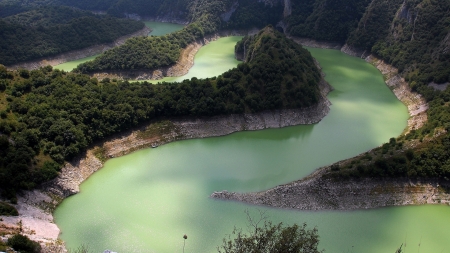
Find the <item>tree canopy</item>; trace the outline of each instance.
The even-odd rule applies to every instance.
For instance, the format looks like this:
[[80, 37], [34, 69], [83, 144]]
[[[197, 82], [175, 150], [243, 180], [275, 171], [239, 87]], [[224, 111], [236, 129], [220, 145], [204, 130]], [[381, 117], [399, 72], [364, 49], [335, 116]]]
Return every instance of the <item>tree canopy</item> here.
[[1, 106], [0, 111], [0, 187], [6, 189], [31, 189], [40, 183], [47, 181], [55, 177], [64, 162], [73, 158], [94, 142], [153, 119], [165, 116], [206, 116], [235, 113], [254, 112], [271, 109], [308, 107], [317, 103], [320, 95], [318, 86], [321, 76], [309, 52], [271, 27], [267, 27], [255, 36], [244, 38], [248, 48], [252, 48], [251, 59], [217, 77], [204, 79], [193, 78], [179, 83], [162, 83], [155, 85], [147, 83], [133, 83], [106, 79], [100, 82], [86, 75], [55, 70], [50, 66], [30, 71], [23, 69], [10, 72], [0, 65]]
[[0, 41], [0, 63], [6, 65], [10, 65], [43, 57], [56, 55], [62, 53], [104, 43], [109, 43], [122, 36], [138, 31], [144, 27], [144, 23], [126, 19], [119, 19], [111, 16], [95, 15], [86, 11], [77, 10], [67, 7], [42, 7], [37, 9], [0, 19], [0, 35], [2, 39]]

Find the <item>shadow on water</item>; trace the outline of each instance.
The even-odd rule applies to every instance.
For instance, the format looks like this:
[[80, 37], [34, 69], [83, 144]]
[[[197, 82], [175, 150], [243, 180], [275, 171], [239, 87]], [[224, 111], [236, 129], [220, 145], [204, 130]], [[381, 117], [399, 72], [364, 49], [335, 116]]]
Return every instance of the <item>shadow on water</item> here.
[[149, 36], [159, 36], [164, 35], [178, 31], [184, 28], [184, 25], [171, 23], [165, 23], [149, 21], [144, 21], [144, 24], [152, 30], [149, 34]]

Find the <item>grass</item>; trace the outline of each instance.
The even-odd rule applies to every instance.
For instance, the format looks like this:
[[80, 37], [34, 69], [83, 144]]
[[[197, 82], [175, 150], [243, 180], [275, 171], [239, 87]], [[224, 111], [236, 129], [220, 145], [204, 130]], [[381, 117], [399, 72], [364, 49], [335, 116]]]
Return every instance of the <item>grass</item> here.
[[105, 163], [108, 159], [108, 157], [106, 155], [106, 149], [102, 146], [97, 146], [93, 149], [93, 153], [95, 157], [99, 159], [102, 163]]
[[35, 166], [33, 167], [38, 168], [42, 168], [45, 162], [50, 161], [52, 161], [51, 157], [48, 155], [43, 154], [43, 152], [40, 152], [39, 155], [35, 156], [34, 158]]
[[150, 125], [143, 131], [139, 131], [137, 135], [137, 137], [141, 139], [145, 139], [162, 136], [163, 135], [168, 134], [174, 131], [176, 131], [176, 127], [173, 122], [172, 122], [168, 120], [164, 120], [162, 121], [156, 122]]

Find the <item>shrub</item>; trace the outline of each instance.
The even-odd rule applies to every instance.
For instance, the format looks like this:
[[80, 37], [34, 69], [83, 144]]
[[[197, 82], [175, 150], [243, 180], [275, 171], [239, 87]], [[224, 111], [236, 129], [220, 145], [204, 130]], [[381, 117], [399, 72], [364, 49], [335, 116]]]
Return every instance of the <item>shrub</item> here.
[[8, 239], [8, 245], [12, 247], [13, 249], [22, 253], [39, 253], [41, 250], [41, 246], [36, 242], [31, 240], [26, 236], [19, 234], [17, 234], [12, 237]]
[[3, 202], [0, 202], [0, 215], [13, 216], [18, 216], [18, 212], [16, 208], [13, 206]]
[[248, 223], [249, 233], [245, 233], [240, 229], [235, 228], [233, 232], [233, 238], [230, 234], [227, 238], [223, 238], [223, 245], [217, 249], [219, 253], [238, 253], [242, 252], [253, 253], [263, 253], [267, 252], [274, 253], [282, 253], [286, 252], [299, 253], [320, 253], [324, 251], [318, 249], [319, 237], [317, 228], [308, 229], [306, 224], [300, 225], [295, 224], [291, 226], [287, 226], [281, 223], [274, 225], [264, 217], [264, 213], [262, 213], [261, 217], [258, 221], [249, 216], [248, 215], [249, 225]]

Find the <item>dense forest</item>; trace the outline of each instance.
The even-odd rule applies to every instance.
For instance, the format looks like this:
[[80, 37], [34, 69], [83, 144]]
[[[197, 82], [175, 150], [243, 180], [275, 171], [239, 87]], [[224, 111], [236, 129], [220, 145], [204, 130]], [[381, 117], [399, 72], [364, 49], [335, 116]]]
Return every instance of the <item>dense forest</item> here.
[[[405, 135], [391, 138], [387, 143], [358, 157], [343, 165], [335, 163], [327, 176], [342, 180], [364, 177], [377, 178], [430, 178], [449, 181], [450, 177], [450, 67], [450, 1], [434, 0], [267, 0], [263, 1], [241, 0], [36, 0], [0, 0], [0, 63], [7, 65], [111, 41], [118, 37], [141, 29], [144, 24], [123, 17], [140, 18], [144, 17], [182, 20], [189, 23], [183, 30], [165, 36], [133, 38], [121, 46], [108, 51], [93, 61], [80, 65], [75, 72], [69, 73], [46, 67], [31, 71], [23, 69], [9, 71], [0, 64], [0, 189], [2, 196], [15, 202], [17, 191], [32, 189], [40, 184], [56, 177], [64, 162], [74, 158], [96, 141], [154, 119], [181, 116], [208, 116], [222, 114], [253, 112], [278, 108], [294, 108], [310, 106], [320, 99], [317, 85], [320, 75], [309, 53], [276, 31], [273, 26], [293, 37], [304, 37], [348, 45], [356, 51], [371, 53], [397, 68], [413, 90], [424, 96], [430, 106], [427, 112], [428, 120], [424, 126]], [[244, 57], [243, 63], [217, 77], [200, 80], [195, 78], [178, 83], [136, 83], [106, 78], [100, 81], [82, 73], [121, 69], [153, 69], [174, 64], [180, 55], [180, 51], [190, 43], [207, 35], [222, 30], [262, 28], [269, 24], [273, 25], [252, 36], [246, 37], [236, 45], [236, 52]], [[1, 203], [0, 211], [16, 213], [9, 205]], [[98, 12], [108, 15], [93, 15]]]
[[370, 1], [368, 0], [361, 0], [357, 1], [345, 0], [330, 1], [324, 0], [309, 0], [305, 1], [292, 1], [292, 14], [285, 19], [288, 26], [287, 32], [292, 36], [312, 38], [317, 40], [337, 42], [345, 42], [349, 35], [356, 27]]
[[[124, 45], [108, 51], [93, 61], [80, 65], [76, 71], [85, 73], [118, 69], [152, 69], [173, 64], [178, 59], [180, 51], [190, 43], [207, 35], [223, 29], [248, 29], [269, 24], [275, 26], [281, 24], [284, 31], [291, 36], [305, 37], [327, 41], [345, 43], [356, 50], [372, 53], [398, 68], [400, 73], [410, 84], [411, 88], [424, 96], [429, 103], [428, 121], [424, 127], [399, 138], [392, 138], [389, 142], [345, 168], [334, 167], [334, 174], [338, 176], [371, 176], [432, 177], [449, 178], [449, 142], [448, 131], [450, 127], [449, 103], [450, 97], [448, 89], [442, 91], [431, 88], [430, 83], [443, 84], [450, 81], [450, 2], [434, 0], [427, 1], [411, 0], [333, 0], [291, 0], [290, 14], [286, 16], [284, 3], [280, 1], [258, 1], [202, 0], [195, 1], [163, 0], [153, 2], [104, 0], [92, 1], [45, 0], [15, 6], [13, 0], [2, 0], [0, 5], [7, 6], [2, 13], [2, 27], [27, 25], [28, 29], [50, 29], [55, 22], [60, 26], [68, 26], [76, 20], [100, 18], [90, 13], [59, 7], [66, 14], [60, 15], [52, 12], [58, 7], [35, 9], [46, 4], [69, 5], [88, 10], [99, 10], [118, 16], [129, 14], [156, 16], [167, 15], [191, 22], [183, 30], [161, 37], [133, 38]], [[19, 152], [28, 153], [29, 161], [35, 160], [35, 165], [26, 168], [53, 168], [50, 176], [36, 176], [30, 186], [54, 176], [61, 162], [72, 157], [84, 149], [94, 140], [101, 139], [110, 134], [130, 127], [151, 117], [183, 115], [209, 115], [227, 113], [249, 112], [272, 108], [307, 106], [317, 101], [317, 91], [312, 86], [292, 85], [299, 81], [304, 84], [316, 82], [318, 77], [314, 75], [300, 79], [294, 75], [297, 64], [287, 53], [280, 53], [279, 48], [295, 48], [291, 42], [274, 42], [274, 38], [280, 39], [280, 34], [265, 31], [256, 37], [245, 37], [236, 47], [237, 53], [243, 54], [243, 47], [254, 53], [245, 55], [245, 64], [214, 79], [185, 81], [187, 83], [157, 85], [149, 91], [130, 83], [105, 81], [100, 83], [83, 75], [60, 72], [45, 68], [34, 72], [20, 71], [16, 73], [4, 72], [0, 87], [4, 92], [3, 102], [8, 97], [2, 110], [2, 121], [3, 145], [20, 150], [19, 143], [29, 143]], [[46, 135], [45, 140], [33, 140], [31, 130], [37, 131], [33, 124], [41, 124], [40, 120], [26, 116], [34, 106], [25, 101], [36, 99], [35, 90], [42, 90], [57, 77], [71, 83], [76, 80], [84, 87], [105, 87], [113, 93], [115, 89], [131, 92], [136, 89], [142, 93], [157, 96], [161, 92], [180, 102], [175, 104], [169, 99], [161, 98], [159, 103], [144, 106], [145, 102], [118, 104], [108, 110], [121, 115], [109, 116], [120, 122], [96, 122], [92, 129], [83, 125], [78, 126], [78, 122], [85, 124], [86, 119], [78, 119], [56, 129], [73, 129], [72, 137], [64, 137], [59, 134]], [[195, 98], [203, 106], [197, 106], [182, 97], [195, 96], [188, 92], [177, 94], [179, 87], [202, 87], [209, 90], [205, 99]], [[69, 109], [38, 100], [40, 104], [68, 113]], [[27, 137], [10, 142], [15, 135], [10, 133], [29, 133]], [[225, 88], [229, 95], [221, 98], [216, 94]], [[281, 65], [275, 68], [269, 58], [276, 59]], [[409, 142], [420, 142], [412, 149], [407, 149]], [[38, 162], [35, 157], [43, 157], [47, 163]], [[12, 34], [20, 34], [23, 30], [17, 29]], [[309, 63], [301, 62], [302, 66], [313, 66]], [[267, 47], [259, 47], [262, 40]], [[50, 15], [40, 15], [44, 11]], [[4, 54], [12, 54], [7, 49]], [[23, 184], [21, 188], [31, 188]]]
[[92, 61], [79, 65], [76, 71], [86, 73], [105, 70], [138, 69], [151, 69], [168, 66], [174, 64], [178, 59], [180, 55], [181, 49], [185, 47], [196, 40], [201, 38], [218, 30], [220, 26], [220, 21], [219, 14], [226, 10], [226, 1], [214, 0], [207, 4], [196, 5], [197, 2], [192, 2], [190, 6], [190, 17], [194, 21], [180, 31], [163, 36], [155, 36], [135, 38], [127, 41], [124, 45], [109, 50]]
[[[320, 40], [345, 43], [356, 49], [372, 53], [398, 68], [400, 72], [410, 84], [412, 89], [422, 94], [429, 101], [428, 122], [424, 127], [398, 139], [393, 139], [370, 155], [357, 162], [345, 169], [334, 171], [336, 175], [371, 176], [432, 177], [449, 178], [448, 132], [450, 123], [448, 90], [440, 91], [429, 86], [429, 82], [445, 83], [450, 81], [450, 39], [449, 35], [450, 19], [450, 2], [433, 0], [429, 1], [408, 0], [388, 1], [384, 0], [362, 1], [340, 0], [335, 1], [316, 0], [292, 1], [292, 14], [283, 19], [286, 25], [286, 32], [293, 36], [306, 37]], [[282, 11], [281, 5], [265, 5], [261, 2], [257, 4], [246, 1], [239, 1], [239, 7], [226, 19], [221, 19], [221, 29], [230, 28], [249, 28], [260, 22], [274, 23], [277, 17], [282, 20]], [[416, 140], [424, 142], [415, 148], [404, 152], [407, 142]], [[267, 16], [266, 8], [273, 11]], [[266, 20], [257, 20], [265, 16]]]
[[200, 80], [195, 78], [178, 83], [163, 83], [156, 85], [145, 83], [131, 83], [127, 81], [113, 81], [105, 79], [100, 82], [86, 75], [53, 70], [50, 66], [30, 71], [23, 69], [12, 72], [0, 65], [0, 185], [6, 195], [13, 198], [16, 190], [33, 188], [37, 185], [55, 177], [64, 162], [73, 158], [95, 141], [156, 118], [181, 115], [204, 116], [235, 113], [254, 112], [270, 109], [306, 107], [317, 103], [320, 95], [318, 86], [321, 76], [309, 52], [271, 27], [267, 27], [254, 37], [248, 37], [238, 45], [240, 49], [245, 42], [253, 53], [247, 57], [246, 62], [216, 78]]
[[105, 43], [109, 43], [122, 36], [138, 31], [144, 27], [144, 23], [126, 19], [119, 19], [111, 16], [99, 15], [95, 15], [90, 12], [78, 10], [67, 7], [42, 7], [0, 19], [0, 49], [0, 63], [6, 65], [10, 65], [47, 56], [51, 56], [70, 51], [85, 48], [94, 45]]
[[96, 58], [95, 60], [79, 65], [77, 71], [84, 73], [90, 73], [108, 70], [123, 70], [152, 69], [169, 66], [173, 64], [178, 60], [181, 50], [194, 41], [212, 33], [225, 29], [236, 29], [261, 28], [269, 24], [275, 25], [280, 18], [283, 8], [282, 4], [271, 5], [267, 5], [261, 2], [247, 0], [239, 2], [239, 8], [233, 13], [228, 12], [234, 8], [233, 1], [227, 0], [211, 0], [207, 1], [193, 1], [188, 4], [189, 13], [187, 17], [192, 22], [180, 31], [160, 37], [136, 38], [129, 40], [126, 44], [108, 51]]
[[128, 14], [135, 14], [148, 17], [165, 16], [171, 16], [178, 19], [186, 19], [188, 14], [187, 7], [191, 1], [185, 0], [154, 0], [150, 1], [144, 0], [36, 0], [32, 1], [24, 0], [0, 0], [0, 17], [4, 17], [40, 7], [43, 6], [69, 6], [84, 10], [100, 12], [119, 17], [124, 17]]
[[[450, 80], [450, 1], [430, 1], [424, 2], [415, 0], [401, 1], [373, 1], [366, 11], [357, 28], [348, 38], [347, 43], [357, 48], [370, 51], [387, 62], [398, 68], [400, 72], [409, 83], [411, 88], [423, 95], [429, 104], [428, 114], [428, 120], [422, 128], [411, 131], [408, 135], [395, 138], [391, 138], [389, 142], [367, 154], [355, 160], [349, 165], [343, 167], [335, 166], [332, 175], [338, 177], [383, 177], [438, 178], [444, 180], [450, 180], [450, 91], [446, 85]], [[432, 82], [440, 84], [442, 91], [429, 86]]]

